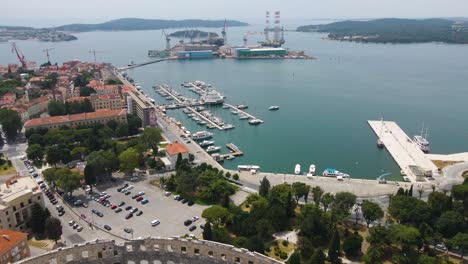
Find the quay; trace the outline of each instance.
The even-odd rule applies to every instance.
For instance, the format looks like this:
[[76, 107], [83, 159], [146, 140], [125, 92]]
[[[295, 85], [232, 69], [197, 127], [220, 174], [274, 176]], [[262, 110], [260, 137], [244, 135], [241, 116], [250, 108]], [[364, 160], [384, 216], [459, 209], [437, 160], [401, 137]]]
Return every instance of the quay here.
[[222, 160], [230, 156], [235, 156], [235, 157], [239, 156], [243, 156], [244, 154], [237, 146], [232, 143], [227, 143], [226, 146], [230, 151], [230, 153], [226, 154], [219, 155]]
[[[220, 130], [224, 130], [223, 128], [212, 121], [201, 114], [193, 108], [190, 106], [186, 105], [186, 108], [190, 110], [191, 112], [195, 114], [202, 119], [215, 127]], [[159, 86], [159, 88], [165, 92], [177, 101], [178, 103], [183, 104], [184, 104], [180, 99], [171, 92], [164, 87], [163, 86]]]
[[123, 67], [118, 68], [118, 70], [126, 70], [135, 68], [143, 66], [160, 62], [172, 59], [174, 58], [164, 58], [162, 59], [155, 60], [147, 62], [146, 62], [135, 64], [130, 65]]
[[436, 166], [425, 153], [420, 150], [420, 149], [396, 123], [392, 121], [368, 120], [368, 124], [374, 132], [380, 139], [395, 161], [413, 184], [419, 181], [426, 181], [424, 174], [431, 174], [437, 172], [438, 168]]
[[251, 119], [257, 119], [256, 117], [232, 105], [227, 103], [224, 103], [224, 105], [225, 105], [236, 111], [237, 111], [241, 114], [247, 116]]

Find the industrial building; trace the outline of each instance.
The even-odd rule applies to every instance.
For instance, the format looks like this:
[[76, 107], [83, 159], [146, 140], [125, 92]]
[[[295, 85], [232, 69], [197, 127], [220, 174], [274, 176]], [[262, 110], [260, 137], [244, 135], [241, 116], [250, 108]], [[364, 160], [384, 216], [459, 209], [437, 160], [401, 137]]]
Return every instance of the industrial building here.
[[212, 58], [214, 55], [213, 51], [209, 50], [203, 50], [199, 51], [179, 51], [177, 54], [179, 59], [191, 59], [208, 58]]
[[234, 49], [234, 53], [235, 52], [234, 56], [239, 58], [250, 57], [276, 57], [274, 56], [283, 57], [288, 55], [288, 54], [287, 50], [283, 48], [238, 48]]

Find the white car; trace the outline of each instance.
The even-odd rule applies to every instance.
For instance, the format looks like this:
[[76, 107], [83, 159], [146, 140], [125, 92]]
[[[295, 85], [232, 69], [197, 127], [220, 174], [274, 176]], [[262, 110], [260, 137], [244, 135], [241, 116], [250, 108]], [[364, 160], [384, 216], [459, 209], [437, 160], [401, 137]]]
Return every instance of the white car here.
[[138, 194], [140, 196], [142, 196], [146, 193], [144, 191], [140, 191]]
[[131, 190], [135, 187], [132, 185], [131, 185], [127, 187], [126, 190], [127, 191]]
[[193, 216], [191, 220], [194, 222], [200, 219], [199, 218], [198, 216], [194, 216], [194, 218]]
[[156, 226], [160, 224], [160, 221], [158, 220], [154, 220], [152, 221], [151, 222], [151, 226]]
[[167, 191], [163, 194], [166, 196], [170, 196], [171, 194], [172, 193]]

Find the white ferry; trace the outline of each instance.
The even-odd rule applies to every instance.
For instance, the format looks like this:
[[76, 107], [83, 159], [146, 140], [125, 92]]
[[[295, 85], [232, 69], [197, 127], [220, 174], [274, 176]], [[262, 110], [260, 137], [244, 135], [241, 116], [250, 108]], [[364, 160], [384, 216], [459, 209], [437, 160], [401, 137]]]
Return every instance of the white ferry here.
[[256, 165], [238, 165], [237, 168], [238, 171], [250, 171], [254, 170], [256, 171], [260, 170], [260, 167]]
[[345, 173], [343, 173], [335, 169], [331, 168], [328, 168], [323, 172], [323, 176], [328, 177], [350, 178], [350, 175]]
[[426, 138], [422, 136], [417, 135], [413, 137], [413, 140], [416, 144], [424, 153], [428, 153], [430, 151], [429, 144], [428, 140]]
[[213, 135], [214, 134], [206, 131], [200, 131], [198, 132], [197, 132], [192, 135], [192, 139], [195, 140], [201, 140], [211, 138]]
[[297, 175], [301, 173], [301, 168], [300, 164], [296, 164], [295, 166], [294, 173]]

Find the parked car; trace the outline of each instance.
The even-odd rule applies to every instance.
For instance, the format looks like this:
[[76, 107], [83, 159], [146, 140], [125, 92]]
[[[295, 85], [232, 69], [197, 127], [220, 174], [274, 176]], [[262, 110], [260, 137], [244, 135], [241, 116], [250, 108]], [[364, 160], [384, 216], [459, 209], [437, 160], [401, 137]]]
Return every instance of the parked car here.
[[200, 219], [199, 218], [198, 216], [194, 216], [194, 218], [193, 216], [191, 220], [194, 222]]
[[189, 229], [189, 231], [193, 231], [197, 228], [194, 224], [194, 226], [191, 226]]
[[133, 217], [133, 213], [130, 213], [126, 215], [125, 218], [125, 219], [129, 219], [129, 218]]
[[132, 206], [128, 206], [124, 209], [127, 211], [131, 210], [132, 208]]
[[193, 206], [194, 204], [194, 202], [190, 200], [187, 204], [189, 206]]
[[184, 204], [188, 202], [188, 200], [184, 198], [184, 200], [183, 198], [181, 202]]
[[172, 193], [167, 191], [163, 194], [166, 196], [170, 196], [171, 194]]
[[138, 202], [144, 199], [142, 196], [140, 196], [136, 198], [137, 203]]
[[124, 232], [128, 233], [132, 233], [134, 231], [130, 228], [124, 228]]
[[72, 220], [70, 221], [69, 222], [69, 226], [72, 226], [76, 223], [74, 222], [76, 221]]
[[130, 195], [132, 193], [130, 191], [126, 191], [125, 194], [126, 195]]
[[140, 209], [136, 208], [132, 208], [134, 209], [130, 210], [131, 213], [134, 213], [138, 211]]
[[443, 251], [447, 251], [448, 250], [446, 246], [444, 245], [446, 244], [440, 243], [436, 245], [435, 248]]
[[104, 225], [104, 228], [109, 231], [111, 230], [111, 227], [108, 225]]
[[137, 212], [136, 215], [137, 216], [139, 216], [143, 214], [143, 210], [142, 212], [141, 210]]
[[115, 211], [115, 213], [118, 213], [122, 211], [122, 209], [121, 208], [117, 208]]
[[192, 220], [188, 219], [189, 220], [185, 220], [184, 223], [185, 226], [188, 226], [192, 224]]
[[146, 204], [150, 201], [146, 199], [145, 199], [141, 201], [141, 204]]
[[80, 232], [84, 229], [83, 228], [82, 226], [78, 226], [77, 229], [78, 232]]
[[158, 220], [153, 220], [152, 222], [151, 220], [151, 225], [154, 226], [156, 226], [160, 224], [160, 221]]
[[111, 208], [113, 210], [117, 208], [117, 205], [112, 205]]

